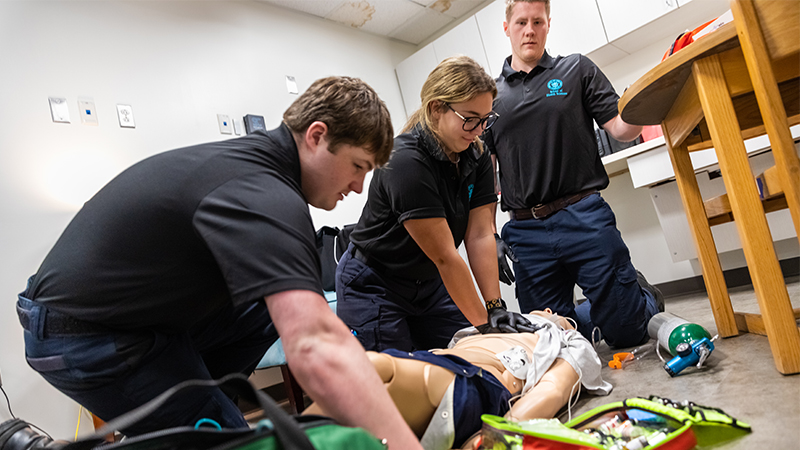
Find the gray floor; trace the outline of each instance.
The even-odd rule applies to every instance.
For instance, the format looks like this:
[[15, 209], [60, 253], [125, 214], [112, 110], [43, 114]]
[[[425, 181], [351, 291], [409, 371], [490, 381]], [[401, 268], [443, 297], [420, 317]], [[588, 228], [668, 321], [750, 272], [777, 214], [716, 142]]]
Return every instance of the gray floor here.
[[[800, 449], [800, 375], [784, 376], [776, 370], [766, 336], [747, 334], [715, 341], [715, 350], [709, 359], [707, 369], [700, 371], [690, 366], [673, 379], [665, 372], [657, 355], [652, 352], [621, 370], [613, 370], [606, 364], [619, 349], [613, 350], [602, 342], [596, 349], [605, 366], [601, 375], [615, 387], [610, 396], [600, 397], [582, 395], [572, 410], [573, 417], [598, 406], [632, 397], [643, 397], [657, 395], [675, 400], [690, 400], [700, 405], [717, 407], [752, 426], [752, 434], [714, 448], [733, 449]], [[704, 293], [666, 299], [666, 311], [703, 326], [713, 335], [717, 332], [707, 295]], [[731, 297], [735, 312], [759, 313], [758, 306], [752, 287], [731, 290]], [[795, 277], [787, 280], [787, 287], [794, 308], [800, 307], [800, 280]], [[667, 359], [668, 354], [661, 353]]]

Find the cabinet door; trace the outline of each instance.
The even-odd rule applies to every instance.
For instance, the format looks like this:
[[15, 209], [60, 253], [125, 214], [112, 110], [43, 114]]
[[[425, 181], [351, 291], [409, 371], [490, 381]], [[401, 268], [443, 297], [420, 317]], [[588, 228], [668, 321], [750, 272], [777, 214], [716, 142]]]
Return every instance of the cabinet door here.
[[547, 41], [548, 53], [552, 56], [576, 53], [586, 54], [608, 43], [599, 11], [595, 0], [564, 0], [551, 2], [550, 23], [550, 30]]
[[597, 0], [597, 2], [609, 42], [611, 42], [673, 10], [678, 7], [677, 0]]
[[434, 50], [433, 44], [429, 44], [418, 51], [396, 66], [396, 73], [402, 96], [407, 116], [409, 116], [421, 106], [420, 93], [422, 87], [428, 76], [438, 63]]
[[475, 16], [488, 62], [490, 75], [496, 79], [501, 73], [505, 58], [512, 54], [509, 39], [505, 34], [503, 27], [503, 23], [505, 19], [505, 0], [495, 0], [495, 1], [476, 13]]
[[486, 56], [477, 23], [474, 16], [472, 16], [437, 39], [432, 43], [438, 63], [451, 56], [464, 55], [469, 56], [482, 66], [488, 73], [488, 64]]

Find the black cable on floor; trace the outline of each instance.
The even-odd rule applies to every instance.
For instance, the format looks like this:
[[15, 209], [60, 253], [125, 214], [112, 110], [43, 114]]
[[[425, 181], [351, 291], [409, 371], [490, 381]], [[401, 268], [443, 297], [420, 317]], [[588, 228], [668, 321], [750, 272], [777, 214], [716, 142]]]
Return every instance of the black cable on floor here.
[[16, 419], [16, 417], [13, 413], [11, 409], [10, 401], [2, 386], [0, 386], [0, 391], [2, 391], [3, 395], [4, 395], [7, 402], [8, 409], [10, 414], [11, 414], [12, 418]]

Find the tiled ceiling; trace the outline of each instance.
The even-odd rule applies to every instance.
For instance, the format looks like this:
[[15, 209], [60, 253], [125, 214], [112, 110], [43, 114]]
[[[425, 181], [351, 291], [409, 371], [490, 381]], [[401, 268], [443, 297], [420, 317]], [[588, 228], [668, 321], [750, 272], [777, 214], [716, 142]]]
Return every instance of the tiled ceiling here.
[[463, 18], [483, 6], [489, 4], [493, 0], [260, 0], [268, 3], [320, 17], [367, 32], [396, 39], [416, 45], [421, 43], [449, 25], [460, 22]]

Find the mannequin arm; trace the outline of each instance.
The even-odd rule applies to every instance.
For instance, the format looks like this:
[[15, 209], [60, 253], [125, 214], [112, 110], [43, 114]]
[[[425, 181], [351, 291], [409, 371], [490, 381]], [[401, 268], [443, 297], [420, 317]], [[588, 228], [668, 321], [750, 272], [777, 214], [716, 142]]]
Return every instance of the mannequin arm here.
[[521, 421], [537, 418], [553, 418], [560, 408], [564, 406], [569, 400], [572, 388], [576, 390], [580, 387], [575, 385], [579, 378], [577, 373], [566, 360], [558, 358], [533, 388], [514, 404], [505, 417], [510, 420]]

